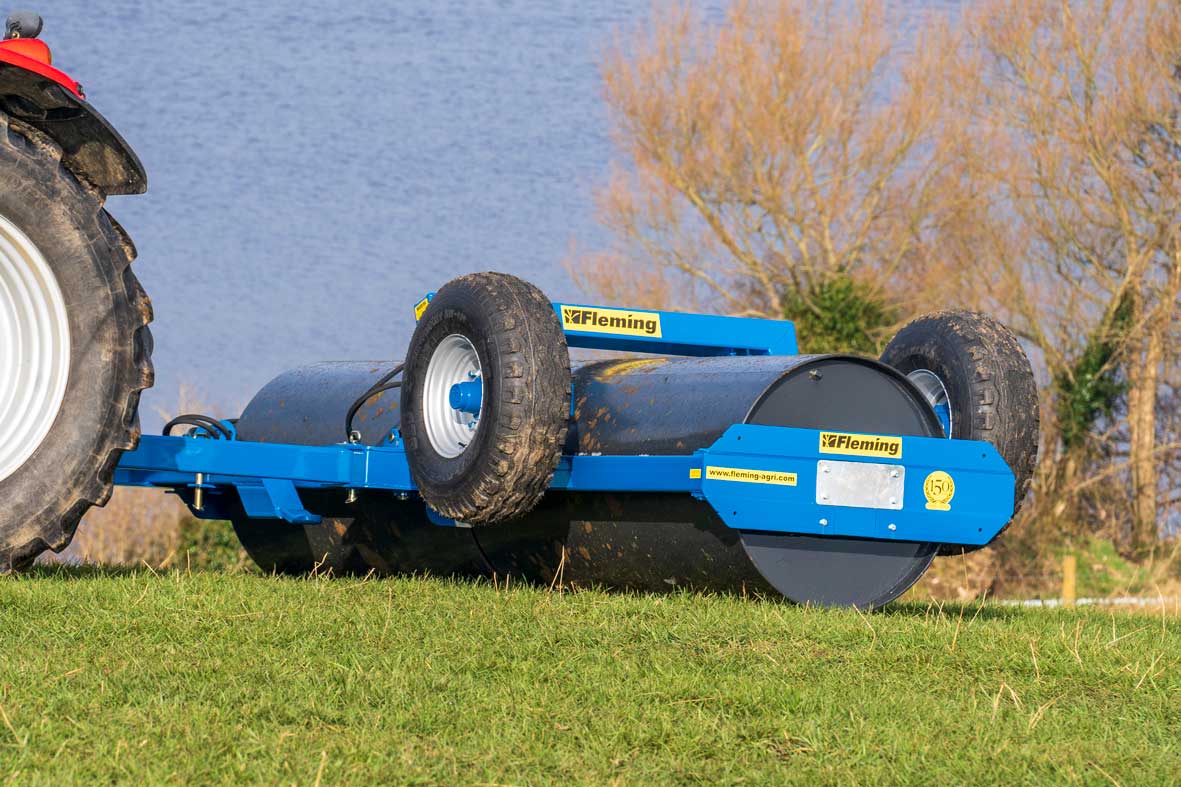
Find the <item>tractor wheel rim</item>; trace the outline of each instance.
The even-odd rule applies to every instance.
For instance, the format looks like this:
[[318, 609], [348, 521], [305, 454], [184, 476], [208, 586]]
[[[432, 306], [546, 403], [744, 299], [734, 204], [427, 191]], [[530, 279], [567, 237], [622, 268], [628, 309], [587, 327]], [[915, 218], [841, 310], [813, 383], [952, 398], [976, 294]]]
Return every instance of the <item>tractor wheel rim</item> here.
[[908, 379], [917, 387], [927, 401], [935, 411], [944, 428], [946, 437], [952, 438], [953, 418], [950, 407], [950, 401], [945, 384], [938, 375], [927, 369], [916, 369], [907, 374]]
[[[444, 338], [434, 350], [427, 367], [423, 389], [423, 413], [427, 436], [434, 450], [443, 457], [450, 459], [460, 456], [475, 438], [479, 426], [480, 414], [462, 411], [451, 407], [450, 393], [453, 385], [482, 379], [482, 368], [476, 348], [468, 338], [461, 334], [451, 334]], [[483, 412], [484, 396], [482, 391], [479, 410]]]
[[9, 477], [25, 464], [45, 440], [62, 406], [68, 381], [71, 350], [66, 303], [57, 280], [45, 257], [25, 233], [5, 217], [0, 216], [0, 482]]

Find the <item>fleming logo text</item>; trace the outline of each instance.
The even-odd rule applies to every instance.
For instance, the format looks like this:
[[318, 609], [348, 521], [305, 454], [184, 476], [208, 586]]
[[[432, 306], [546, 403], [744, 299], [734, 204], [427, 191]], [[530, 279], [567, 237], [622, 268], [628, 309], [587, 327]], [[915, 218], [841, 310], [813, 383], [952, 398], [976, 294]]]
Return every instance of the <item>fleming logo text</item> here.
[[873, 435], [821, 432], [819, 451], [823, 453], [900, 459], [902, 455], [902, 438]]
[[660, 314], [601, 308], [563, 305], [561, 309], [563, 328], [567, 330], [600, 333], [652, 337], [661, 338]]

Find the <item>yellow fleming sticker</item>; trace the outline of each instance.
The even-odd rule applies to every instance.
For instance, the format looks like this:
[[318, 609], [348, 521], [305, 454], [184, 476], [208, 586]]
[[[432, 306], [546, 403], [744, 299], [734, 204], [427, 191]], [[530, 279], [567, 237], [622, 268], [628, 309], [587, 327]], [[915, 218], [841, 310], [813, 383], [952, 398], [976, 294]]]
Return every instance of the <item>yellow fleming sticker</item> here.
[[819, 453], [900, 459], [902, 455], [902, 438], [874, 435], [825, 432], [820, 432]]
[[427, 307], [429, 306], [430, 300], [429, 298], [424, 298], [414, 306], [414, 312], [416, 321], [420, 320]]
[[562, 326], [566, 330], [608, 334], [662, 338], [660, 313], [642, 312], [594, 307], [561, 305]]
[[950, 503], [955, 494], [955, 485], [951, 476], [943, 471], [934, 471], [927, 476], [924, 482], [923, 489], [927, 501], [926, 510], [950, 511]]
[[715, 480], [776, 485], [791, 486], [797, 486], [797, 473], [763, 470], [731, 468], [710, 466], [705, 469], [705, 476], [707, 480]]

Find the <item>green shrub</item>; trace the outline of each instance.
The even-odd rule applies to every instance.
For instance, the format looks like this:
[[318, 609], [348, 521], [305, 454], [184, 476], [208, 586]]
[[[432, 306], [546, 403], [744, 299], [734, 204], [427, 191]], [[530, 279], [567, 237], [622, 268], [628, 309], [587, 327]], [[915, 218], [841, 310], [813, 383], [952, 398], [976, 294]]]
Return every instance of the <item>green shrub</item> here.
[[1119, 402], [1127, 394], [1127, 382], [1122, 378], [1117, 356], [1121, 337], [1131, 321], [1131, 304], [1125, 299], [1117, 308], [1112, 318], [1110, 327], [1091, 336], [1069, 373], [1063, 372], [1055, 376], [1054, 388], [1058, 404], [1057, 409], [1064, 446], [1068, 449], [1082, 447], [1100, 419], [1111, 419]]
[[868, 283], [857, 280], [842, 272], [812, 284], [806, 294], [799, 291], [790, 291], [783, 296], [785, 318], [794, 321], [802, 352], [848, 352], [874, 356], [880, 352], [887, 332], [898, 321], [898, 310], [889, 304], [881, 292]]

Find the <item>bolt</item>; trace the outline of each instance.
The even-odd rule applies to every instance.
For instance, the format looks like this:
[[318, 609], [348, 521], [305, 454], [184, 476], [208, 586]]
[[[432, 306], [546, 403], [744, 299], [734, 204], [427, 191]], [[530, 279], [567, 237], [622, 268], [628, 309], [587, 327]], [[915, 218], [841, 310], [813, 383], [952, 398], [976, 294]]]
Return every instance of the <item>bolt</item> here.
[[198, 511], [202, 511], [204, 507], [204, 473], [197, 473], [195, 477], [195, 485], [193, 497], [193, 508]]
[[468, 421], [467, 428], [470, 430], [475, 430], [477, 426], [477, 421]]
[[812, 380], [817, 381], [821, 380], [823, 376], [819, 370], [813, 369], [809, 371], [809, 376]]
[[347, 492], [345, 502], [350, 505], [356, 503], [358, 499], [358, 495], [356, 489], [348, 489]]
[[890, 497], [889, 500], [889, 504], [892, 505], [896, 505], [897, 501], [898, 500], [894, 497]]
[[896, 525], [892, 523], [888, 524], [888, 529], [891, 531], [896, 531], [897, 529]]
[[819, 524], [822, 526], [827, 526], [829, 521], [825, 518], [823, 518], [819, 520]]
[[829, 499], [829, 495], [826, 493], [822, 493], [821, 498], [822, 500], [826, 500]]
[[895, 478], [899, 477], [900, 473], [897, 469], [893, 469], [890, 474], [890, 477]]
[[829, 473], [831, 472], [831, 468], [827, 465], [823, 465], [823, 472], [825, 473]]
[[477, 379], [480, 375], [479, 371], [473, 370], [468, 373], [469, 379]]

